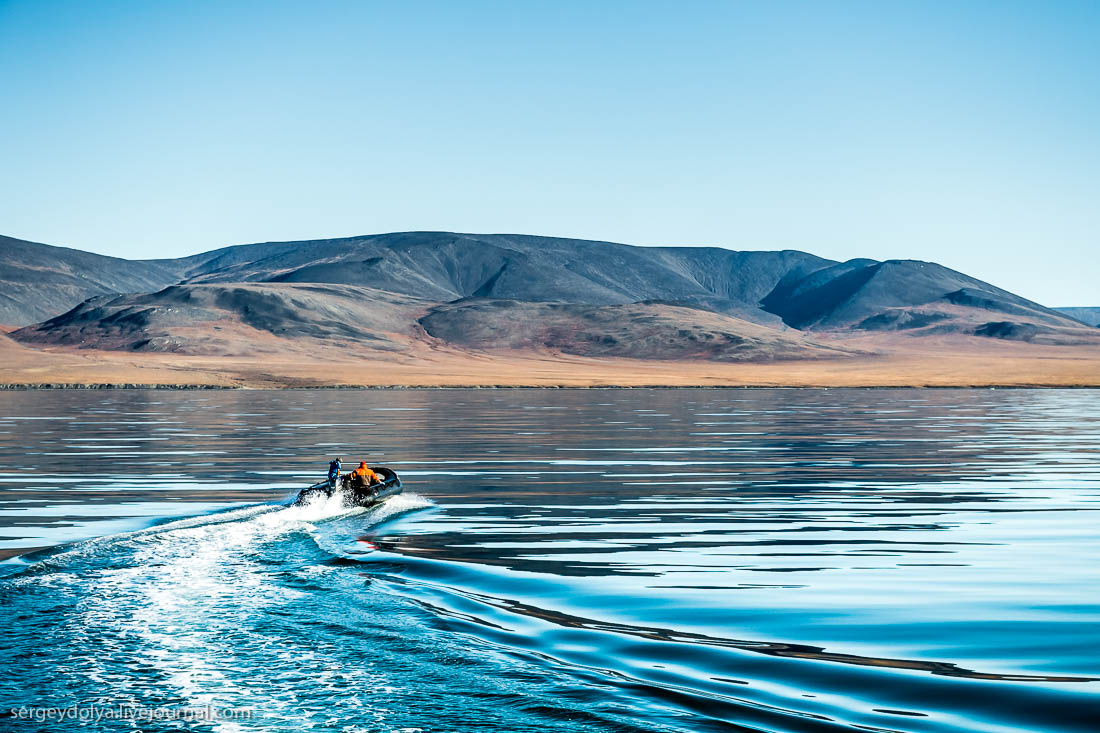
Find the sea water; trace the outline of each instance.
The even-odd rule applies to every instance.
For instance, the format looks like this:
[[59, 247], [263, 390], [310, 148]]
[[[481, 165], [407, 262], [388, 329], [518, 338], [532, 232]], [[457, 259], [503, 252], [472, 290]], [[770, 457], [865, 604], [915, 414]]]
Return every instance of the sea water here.
[[[137, 391], [0, 393], [0, 552], [21, 555], [0, 564], [0, 730], [415, 731], [1096, 731], [1100, 720], [1100, 392], [1040, 390], [737, 390]], [[298, 507], [285, 504], [302, 487], [321, 479], [335, 456], [395, 468], [407, 492], [373, 509], [346, 508], [338, 499]]]

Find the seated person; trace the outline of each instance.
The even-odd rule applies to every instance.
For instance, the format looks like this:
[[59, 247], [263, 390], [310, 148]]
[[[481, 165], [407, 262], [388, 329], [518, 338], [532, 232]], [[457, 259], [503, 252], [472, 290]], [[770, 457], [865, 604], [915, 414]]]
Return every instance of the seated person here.
[[358, 468], [347, 475], [347, 481], [349, 486], [354, 487], [360, 486], [365, 487], [378, 483], [382, 483], [382, 477], [367, 466], [365, 462], [361, 462]]

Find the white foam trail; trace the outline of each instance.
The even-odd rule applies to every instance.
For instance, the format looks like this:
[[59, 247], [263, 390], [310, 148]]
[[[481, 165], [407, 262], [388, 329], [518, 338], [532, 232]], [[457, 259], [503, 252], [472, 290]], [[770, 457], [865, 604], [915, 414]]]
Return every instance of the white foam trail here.
[[[75, 553], [87, 554], [112, 541], [133, 544], [135, 562], [101, 571], [93, 591], [80, 602], [81, 628], [92, 636], [112, 628], [141, 639], [145, 662], [158, 669], [190, 707], [240, 708], [254, 704], [254, 691], [236, 682], [224, 669], [224, 660], [232, 655], [229, 629], [262, 615], [261, 609], [300, 601], [305, 592], [272, 581], [263, 546], [282, 541], [283, 535], [299, 532], [315, 535], [314, 523], [361, 514], [361, 528], [374, 527], [406, 512], [433, 505], [417, 493], [393, 496], [372, 508], [348, 507], [340, 496], [318, 498], [304, 505], [247, 507], [212, 515], [182, 519], [123, 535], [87, 542], [45, 561], [60, 563]], [[311, 652], [298, 649], [296, 663], [312, 667], [324, 666], [309, 657]], [[240, 730], [236, 722], [218, 720], [213, 730], [229, 733]], [[363, 683], [376, 686], [385, 680], [365, 668]], [[108, 677], [106, 665], [101, 676]]]
[[77, 542], [36, 561], [26, 563], [28, 569], [44, 569], [61, 567], [73, 560], [95, 553], [100, 547], [122, 541], [140, 539], [149, 535], [154, 535], [197, 526], [211, 526], [236, 522], [269, 512], [277, 511], [279, 507], [264, 504], [248, 506], [212, 514], [199, 515], [170, 521], [150, 527], [111, 535], [107, 535]]
[[213, 526], [256, 519], [268, 527], [308, 524], [361, 513], [370, 513], [373, 525], [396, 514], [430, 506], [432, 502], [414, 493], [401, 494], [388, 498], [379, 506], [368, 508], [347, 505], [343, 496], [338, 493], [330, 497], [316, 495], [303, 504], [286, 506], [266, 504], [248, 506], [215, 513], [182, 518], [146, 528], [80, 541], [37, 561], [27, 563], [27, 567], [38, 569], [59, 567], [74, 559], [93, 553], [103, 545], [191, 528]]

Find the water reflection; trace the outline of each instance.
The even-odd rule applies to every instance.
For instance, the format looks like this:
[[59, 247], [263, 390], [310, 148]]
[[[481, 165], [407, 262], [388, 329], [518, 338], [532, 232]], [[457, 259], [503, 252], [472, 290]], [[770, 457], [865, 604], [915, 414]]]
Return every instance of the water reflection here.
[[[146, 526], [157, 517], [189, 515], [285, 497], [318, 477], [334, 454], [391, 465], [434, 507], [379, 522], [351, 517], [310, 525], [307, 536], [321, 554], [274, 542], [251, 548], [235, 574], [257, 565], [241, 588], [289, 582], [305, 608], [375, 606], [384, 595], [422, 610], [402, 642], [385, 641], [415, 691], [418, 665], [408, 660], [428, 627], [470, 646], [462, 652], [531, 685], [530, 714], [554, 721], [586, 720], [598, 728], [701, 730], [733, 725], [768, 730], [860, 728], [890, 730], [1091, 730], [1100, 713], [1097, 513], [1100, 504], [1100, 394], [1088, 391], [888, 390], [442, 390], [381, 392], [11, 393], [0, 395], [0, 548], [37, 547]], [[336, 575], [312, 586], [282, 567], [304, 558]], [[155, 573], [139, 581], [163, 594], [173, 587]], [[253, 663], [226, 650], [227, 665]], [[517, 719], [503, 719], [501, 730], [521, 729]]]

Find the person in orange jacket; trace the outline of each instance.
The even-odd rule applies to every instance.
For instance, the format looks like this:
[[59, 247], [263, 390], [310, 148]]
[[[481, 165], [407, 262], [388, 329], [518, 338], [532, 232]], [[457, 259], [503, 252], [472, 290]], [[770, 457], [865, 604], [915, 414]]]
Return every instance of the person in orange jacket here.
[[349, 484], [353, 486], [359, 483], [364, 486], [369, 486], [373, 484], [382, 482], [382, 477], [367, 466], [365, 462], [361, 462], [357, 469], [347, 475]]

